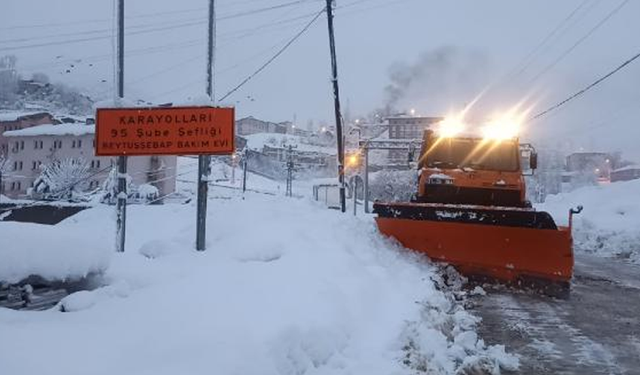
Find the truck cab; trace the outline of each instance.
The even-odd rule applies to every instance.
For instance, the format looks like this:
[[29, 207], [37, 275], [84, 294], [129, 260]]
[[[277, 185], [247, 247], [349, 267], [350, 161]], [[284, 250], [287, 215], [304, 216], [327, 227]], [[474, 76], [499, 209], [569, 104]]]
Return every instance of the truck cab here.
[[[494, 140], [480, 137], [466, 136], [445, 137], [439, 136], [432, 130], [426, 130], [418, 163], [419, 175], [418, 191], [413, 201], [423, 203], [438, 203], [518, 207], [530, 207], [525, 198], [525, 184], [521, 162], [521, 151], [518, 138]], [[530, 168], [534, 169], [537, 163], [534, 151], [530, 157]]]

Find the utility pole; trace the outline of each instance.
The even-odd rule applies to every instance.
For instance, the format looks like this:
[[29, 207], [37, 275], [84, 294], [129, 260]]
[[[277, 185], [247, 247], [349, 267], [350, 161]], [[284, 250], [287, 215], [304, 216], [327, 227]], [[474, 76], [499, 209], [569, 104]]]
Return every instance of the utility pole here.
[[242, 159], [243, 165], [243, 171], [242, 188], [243, 196], [246, 191], [247, 176], [248, 160], [249, 155], [248, 150], [245, 146], [245, 148], [243, 154], [243, 161]]
[[342, 213], [346, 212], [345, 182], [344, 181], [344, 145], [342, 123], [342, 118], [340, 110], [339, 88], [338, 83], [337, 61], [336, 57], [335, 46], [333, 20], [333, 0], [326, 0], [326, 7], [331, 59], [332, 75], [332, 79], [334, 98], [334, 102], [336, 129], [338, 156], [338, 175], [340, 194], [340, 204]]
[[364, 155], [364, 211], [365, 213], [369, 213], [369, 147], [367, 142], [364, 147], [365, 154]]
[[[117, 215], [116, 224], [117, 228], [116, 241], [116, 251], [121, 252], [125, 252], [126, 224], [127, 188], [127, 156], [117, 156], [117, 176], [118, 184], [117, 207]], [[117, 96], [121, 101], [124, 97], [124, 4], [124, 0], [118, 0], [117, 17], [118, 28], [117, 43]]]
[[292, 191], [292, 187], [293, 173], [295, 166], [293, 158], [293, 146], [289, 144], [287, 151], [287, 163], [286, 165], [287, 169], [286, 192], [285, 196], [286, 195], [288, 197], [292, 197], [293, 196]]
[[[210, 174], [211, 155], [198, 155], [198, 178], [197, 201], [197, 218], [196, 249], [203, 252], [206, 248], [206, 223], [208, 190], [208, 182]], [[214, 81], [214, 75], [215, 33], [215, 0], [209, 0], [209, 17], [208, 38], [207, 53], [208, 57], [207, 62], [207, 86], [206, 91], [212, 103], [215, 101], [213, 89]]]

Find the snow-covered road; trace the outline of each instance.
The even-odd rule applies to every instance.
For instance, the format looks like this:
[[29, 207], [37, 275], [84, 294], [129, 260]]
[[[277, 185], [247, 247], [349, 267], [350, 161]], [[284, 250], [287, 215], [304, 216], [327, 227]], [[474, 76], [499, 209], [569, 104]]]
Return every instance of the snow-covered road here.
[[521, 367], [515, 374], [640, 374], [640, 272], [640, 266], [619, 260], [602, 258], [578, 252], [576, 256], [576, 269], [569, 300], [557, 299], [527, 292], [500, 289], [490, 290], [486, 296], [472, 298], [476, 311], [483, 319], [479, 332], [487, 341], [504, 343], [508, 349], [520, 355]]

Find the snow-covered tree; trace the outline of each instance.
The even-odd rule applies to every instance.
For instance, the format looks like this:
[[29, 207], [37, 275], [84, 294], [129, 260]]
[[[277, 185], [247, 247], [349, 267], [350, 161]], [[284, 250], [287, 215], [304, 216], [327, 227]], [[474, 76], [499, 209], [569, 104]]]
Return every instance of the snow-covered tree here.
[[3, 188], [4, 184], [4, 182], [8, 176], [10, 172], [10, 159], [5, 155], [1, 153], [0, 154], [0, 196], [4, 194]]
[[[115, 204], [117, 200], [118, 192], [118, 175], [117, 168], [113, 167], [110, 171], [108, 176], [103, 183], [102, 187], [102, 191], [101, 202], [111, 204]], [[128, 175], [126, 175], [127, 185], [127, 194], [128, 198], [133, 197], [137, 194], [137, 190], [134, 186], [132, 182], [132, 178]]]
[[151, 202], [157, 200], [159, 197], [159, 192], [158, 188], [150, 184], [146, 183], [138, 186], [135, 194], [138, 199], [147, 202]]
[[411, 197], [416, 193], [417, 174], [416, 170], [393, 171], [383, 170], [373, 175], [369, 184], [371, 199], [375, 200], [390, 201], [398, 201], [403, 202], [410, 201]]
[[68, 200], [72, 200], [83, 199], [84, 193], [87, 189], [89, 182], [90, 172], [88, 162], [81, 158], [68, 158], [63, 160], [55, 161], [49, 164], [45, 165], [39, 177], [35, 180], [32, 195], [39, 196], [45, 199], [59, 200], [63, 199]]

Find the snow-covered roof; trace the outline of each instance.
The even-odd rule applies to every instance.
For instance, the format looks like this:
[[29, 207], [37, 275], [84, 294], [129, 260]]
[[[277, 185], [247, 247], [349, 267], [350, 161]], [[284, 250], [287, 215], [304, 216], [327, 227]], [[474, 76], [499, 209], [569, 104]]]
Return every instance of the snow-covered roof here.
[[64, 124], [47, 124], [35, 126], [19, 130], [7, 131], [2, 134], [7, 137], [30, 136], [55, 136], [72, 135], [77, 136], [89, 134], [95, 134], [95, 126], [82, 123], [68, 123]]
[[27, 112], [21, 111], [0, 111], [0, 121], [15, 121], [19, 118], [24, 116], [28, 116], [40, 113], [42, 113], [42, 111], [36, 112], [31, 111]]
[[247, 146], [249, 149], [261, 151], [265, 145], [272, 147], [286, 147], [290, 145], [296, 147], [296, 151], [303, 152], [316, 152], [331, 155], [336, 155], [336, 149], [332, 147], [327, 147], [305, 143], [304, 142], [302, 137], [292, 135], [276, 133], [256, 133], [249, 135], [243, 136], [247, 141]]
[[631, 164], [633, 165], [624, 166], [626, 167], [619, 168], [613, 171], [613, 172], [617, 172], [629, 170], [640, 170], [640, 165], [638, 164]]

